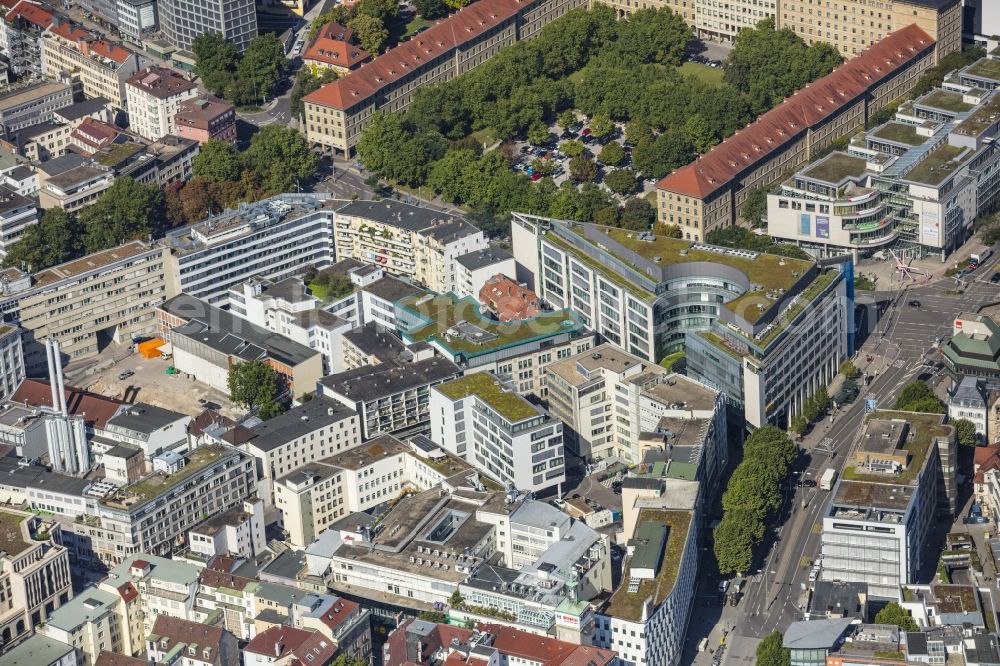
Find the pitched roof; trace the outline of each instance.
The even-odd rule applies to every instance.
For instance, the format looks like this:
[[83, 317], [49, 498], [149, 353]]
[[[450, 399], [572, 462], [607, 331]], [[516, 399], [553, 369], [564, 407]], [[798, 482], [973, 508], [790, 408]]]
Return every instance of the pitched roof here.
[[53, 14], [41, 7], [38, 3], [27, 0], [20, 0], [5, 17], [7, 21], [12, 22], [19, 18], [31, 23], [43, 29], [48, 28], [52, 23], [54, 19]]
[[177, 72], [169, 68], [154, 66], [149, 66], [138, 71], [126, 80], [127, 84], [150, 94], [160, 99], [167, 99], [175, 95], [186, 92], [197, 87], [195, 83], [185, 78]]
[[[198, 623], [161, 614], [156, 617], [152, 632], [160, 652], [169, 652], [178, 644], [185, 646], [191, 644], [197, 646], [200, 660], [215, 664], [221, 664], [221, 646], [225, 630], [221, 627]], [[203, 657], [206, 649], [211, 650], [207, 659]], [[150, 635], [150, 641], [155, 640]]]
[[538, 662], [543, 666], [562, 666], [572, 663], [586, 664], [591, 662], [596, 666], [606, 666], [616, 659], [615, 653], [609, 650], [601, 650], [523, 631], [508, 626], [487, 624], [478, 626], [494, 636], [493, 646], [507, 657], [519, 657], [525, 661]]
[[834, 114], [883, 79], [907, 64], [923, 50], [934, 43], [934, 39], [914, 23], [888, 35], [865, 51], [819, 80], [808, 84], [751, 124], [732, 135], [693, 162], [672, 172], [657, 183], [656, 188], [703, 199], [720, 189], [735, 177], [811, 127]]
[[535, 317], [542, 313], [541, 304], [537, 295], [531, 290], [518, 284], [505, 275], [499, 273], [486, 281], [479, 294], [479, 300], [491, 309], [496, 312], [498, 319], [503, 322], [523, 320]]
[[312, 42], [306, 47], [302, 57], [305, 62], [312, 61], [340, 66], [351, 69], [370, 58], [371, 54], [351, 43], [353, 31], [335, 23], [328, 23], [323, 25]]
[[439, 22], [421, 34], [417, 35], [393, 48], [366, 65], [306, 96], [304, 101], [324, 106], [345, 110], [367, 99], [381, 90], [461, 45], [474, 39], [508, 20], [538, 0], [480, 0], [463, 8], [448, 18]]
[[[104, 429], [109, 419], [114, 416], [125, 403], [117, 400], [71, 387], [66, 388], [66, 399], [68, 411], [72, 414], [83, 416], [87, 424], [99, 429]], [[30, 406], [43, 406], [52, 407], [51, 400], [51, 389], [48, 380], [28, 379], [23, 380], [9, 400]]]
[[143, 659], [106, 651], [102, 651], [94, 663], [94, 666], [148, 666], [148, 661]]
[[[256, 635], [243, 650], [248, 653], [264, 654], [276, 661], [280, 661], [290, 656], [296, 657], [304, 664], [325, 664], [336, 652], [336, 645], [322, 633], [281, 625], [271, 627], [265, 631]], [[307, 658], [306, 654], [311, 654], [312, 658]]]

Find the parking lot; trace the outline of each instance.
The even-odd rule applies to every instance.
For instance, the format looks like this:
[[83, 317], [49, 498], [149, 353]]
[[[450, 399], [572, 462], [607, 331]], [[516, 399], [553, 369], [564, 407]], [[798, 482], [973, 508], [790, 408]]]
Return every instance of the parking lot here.
[[237, 418], [243, 415], [243, 411], [233, 405], [225, 394], [182, 374], [166, 375], [170, 362], [161, 358], [145, 359], [140, 354], [131, 352], [126, 345], [110, 344], [94, 359], [68, 365], [65, 370], [66, 384], [129, 402], [142, 402], [194, 416], [210, 407], [231, 418]]

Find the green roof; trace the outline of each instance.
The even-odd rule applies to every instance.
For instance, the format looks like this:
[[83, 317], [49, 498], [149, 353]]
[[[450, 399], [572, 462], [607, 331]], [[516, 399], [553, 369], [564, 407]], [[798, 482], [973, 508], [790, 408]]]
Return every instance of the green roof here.
[[[397, 305], [417, 315], [423, 324], [410, 327], [404, 334], [408, 342], [433, 342], [455, 355], [461, 354], [468, 358], [493, 353], [501, 349], [565, 333], [585, 330], [579, 319], [571, 310], [560, 310], [544, 313], [536, 317], [522, 321], [502, 322], [485, 317], [482, 313], [480, 304], [472, 298], [459, 298], [453, 294], [432, 295], [424, 293], [419, 293], [401, 299]], [[463, 321], [478, 328], [488, 335], [481, 341], [474, 341], [455, 335], [450, 331]]]
[[840, 152], [834, 152], [816, 162], [801, 173], [804, 177], [835, 185], [849, 177], [860, 177], [865, 171], [867, 160]]
[[667, 539], [668, 526], [662, 523], [646, 520], [639, 523], [635, 531], [632, 543], [634, 549], [630, 566], [633, 570], [637, 568], [650, 569], [655, 573], [658, 569]]
[[916, 100], [917, 104], [956, 113], [964, 112], [973, 108], [973, 105], [963, 101], [963, 96], [959, 93], [940, 89], [936, 89], [923, 97]]
[[[225, 454], [231, 450], [223, 446], [206, 446], [194, 449], [184, 456], [186, 463], [184, 467], [176, 473], [168, 475], [159, 472], [145, 477], [132, 485], [125, 488], [123, 492], [139, 500], [127, 506], [136, 506], [159, 496], [188, 479], [220, 459]], [[111, 494], [103, 503], [113, 505], [118, 503]]]
[[1000, 368], [1000, 327], [990, 317], [984, 317], [983, 322], [993, 331], [989, 337], [971, 337], [963, 332], [953, 335], [942, 348], [942, 353], [957, 365], [981, 368], [994, 371]]
[[489, 372], [477, 372], [443, 383], [433, 388], [452, 400], [459, 400], [474, 395], [488, 405], [504, 418], [513, 423], [539, 416], [539, 411], [523, 397], [515, 393], [503, 390], [497, 378]]
[[968, 66], [963, 73], [978, 77], [1000, 81], [1000, 61], [984, 58]]
[[866, 416], [865, 423], [874, 419], [892, 420], [897, 419], [908, 421], [910, 431], [910, 435], [902, 447], [909, 453], [909, 462], [906, 469], [898, 475], [857, 473], [852, 465], [845, 467], [841, 477], [846, 480], [895, 485], [905, 485], [913, 482], [923, 466], [932, 442], [935, 437], [947, 435], [950, 427], [943, 425], [943, 415], [937, 414], [896, 411], [878, 411], [870, 413]]
[[997, 119], [1000, 114], [1000, 93], [992, 97], [989, 101], [982, 105], [964, 121], [957, 126], [955, 131], [961, 134], [972, 136], [977, 136], [985, 131], [997, 123]]
[[955, 173], [956, 168], [971, 156], [973, 152], [971, 149], [944, 144], [930, 153], [925, 159], [917, 164], [904, 178], [909, 181], [932, 186], [936, 186]]
[[13, 556], [18, 555], [29, 547], [30, 543], [25, 538], [22, 529], [22, 523], [29, 517], [4, 511], [0, 511], [0, 549]]
[[637, 592], [629, 592], [629, 576], [623, 571], [621, 584], [612, 596], [608, 605], [604, 612], [609, 615], [623, 619], [636, 622], [642, 619], [643, 606], [646, 599], [651, 597], [654, 608], [663, 602], [673, 590], [685, 552], [691, 518], [691, 512], [654, 509], [641, 509], [638, 517], [640, 521], [663, 525], [668, 528], [667, 542], [659, 568], [654, 579], [640, 582]]
[[128, 142], [123, 144], [116, 144], [100, 150], [95, 153], [93, 157], [99, 163], [108, 167], [114, 167], [120, 164], [145, 148], [142, 145], [137, 143]]
[[872, 133], [874, 137], [888, 141], [914, 146], [922, 144], [928, 138], [918, 134], [916, 130], [917, 125], [895, 122], [889, 122], [882, 126]]
[[630, 292], [641, 299], [645, 300], [654, 298], [654, 294], [640, 286], [628, 280], [592, 259], [589, 255], [579, 251], [561, 237], [555, 234], [550, 234], [545, 237], [545, 241], [558, 247], [565, 252], [572, 254], [575, 259], [589, 268], [601, 274], [601, 276], [610, 282]]

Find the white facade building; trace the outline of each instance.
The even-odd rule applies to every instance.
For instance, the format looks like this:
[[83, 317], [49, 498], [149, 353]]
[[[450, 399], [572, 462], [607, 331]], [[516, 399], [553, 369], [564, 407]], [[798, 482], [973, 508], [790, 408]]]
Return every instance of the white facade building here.
[[459, 256], [456, 260], [455, 269], [456, 273], [455, 284], [455, 292], [460, 298], [468, 297], [478, 300], [480, 292], [486, 281], [498, 274], [502, 274], [512, 278], [516, 276], [516, 263], [512, 255], [505, 251], [498, 248], [488, 248]]
[[129, 117], [130, 129], [153, 142], [169, 134], [176, 134], [176, 126], [175, 117], [183, 101], [195, 98], [200, 94], [196, 84], [172, 70], [162, 67], [146, 67], [129, 77], [125, 83], [126, 100]]
[[490, 373], [475, 373], [432, 387], [430, 402], [431, 438], [449, 453], [465, 460], [497, 481], [519, 490], [539, 492], [560, 485], [565, 479], [565, 462], [563, 444], [563, 425], [520, 395], [503, 387], [497, 377]]
[[256, 498], [244, 500], [243, 506], [209, 518], [201, 524], [191, 529], [188, 534], [190, 550], [205, 556], [206, 560], [218, 555], [228, 555], [250, 559], [264, 552], [266, 544], [263, 502]]

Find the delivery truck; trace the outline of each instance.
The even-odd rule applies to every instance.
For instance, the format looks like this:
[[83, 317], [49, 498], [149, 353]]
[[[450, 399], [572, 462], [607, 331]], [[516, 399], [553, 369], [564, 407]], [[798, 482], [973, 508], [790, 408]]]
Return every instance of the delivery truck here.
[[828, 491], [832, 490], [837, 474], [836, 470], [832, 468], [827, 468], [823, 473], [820, 480], [820, 488], [823, 490]]

